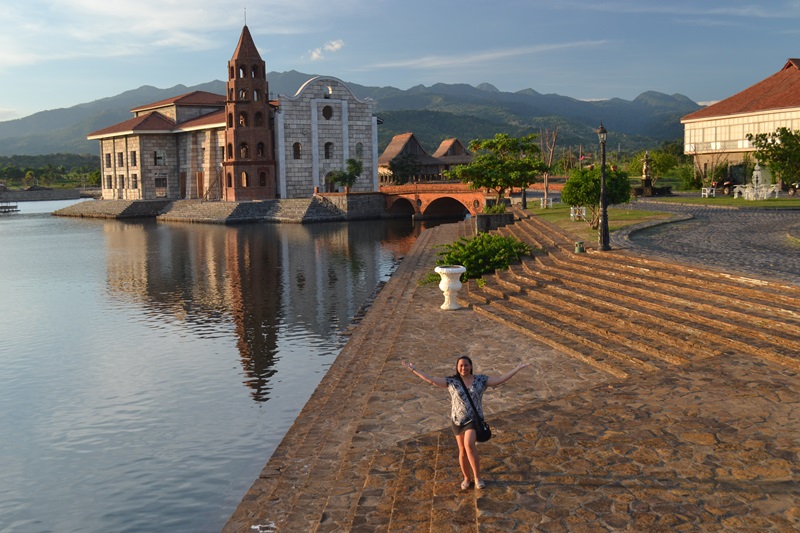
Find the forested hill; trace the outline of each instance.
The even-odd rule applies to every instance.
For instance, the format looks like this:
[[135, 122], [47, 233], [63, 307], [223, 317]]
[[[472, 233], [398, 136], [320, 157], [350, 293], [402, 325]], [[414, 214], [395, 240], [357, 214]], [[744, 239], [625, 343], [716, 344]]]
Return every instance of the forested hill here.
[[[442, 140], [455, 136], [467, 144], [471, 139], [490, 137], [499, 132], [520, 135], [559, 128], [559, 145], [594, 145], [598, 142], [594, 132], [601, 120], [609, 131], [609, 144], [626, 152], [654, 146], [682, 137], [681, 117], [697, 110], [700, 106], [684, 96], [645, 92], [632, 101], [617, 99], [598, 101], [583, 101], [555, 94], [541, 94], [532, 89], [512, 93], [499, 91], [491, 85], [438, 84], [428, 87], [420, 85], [404, 90], [391, 87], [369, 87], [348, 83], [358, 98], [373, 98], [376, 102], [376, 112], [383, 122], [379, 129], [379, 147], [382, 151], [393, 135], [413, 131], [427, 150], [433, 152]], [[20, 119], [0, 122], [0, 155], [66, 153], [97, 153], [98, 142], [85, 140], [88, 133], [131, 118], [131, 108], [197, 90], [225, 94], [225, 83], [218, 80], [191, 87], [180, 85], [166, 89], [144, 86], [121, 94], [68, 108], [45, 111]], [[268, 74], [272, 99], [281, 94], [294, 94], [312, 75], [291, 71]]]

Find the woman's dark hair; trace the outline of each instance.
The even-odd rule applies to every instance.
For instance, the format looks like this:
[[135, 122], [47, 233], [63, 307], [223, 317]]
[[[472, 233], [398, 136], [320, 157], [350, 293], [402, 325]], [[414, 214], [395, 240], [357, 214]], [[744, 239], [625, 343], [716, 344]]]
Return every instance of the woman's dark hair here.
[[[462, 360], [462, 359], [467, 361], [469, 363], [470, 367], [470, 374], [473, 374], [474, 366], [472, 362], [471, 358], [465, 355], [463, 355], [458, 358], [457, 363], [458, 366], [458, 361]], [[453, 376], [455, 377], [459, 375], [457, 369], [457, 365], [456, 367], [456, 374]]]

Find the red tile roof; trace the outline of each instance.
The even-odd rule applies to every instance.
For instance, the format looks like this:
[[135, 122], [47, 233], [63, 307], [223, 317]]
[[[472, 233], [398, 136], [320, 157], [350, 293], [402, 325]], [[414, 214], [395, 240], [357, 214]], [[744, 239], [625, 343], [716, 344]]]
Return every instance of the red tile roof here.
[[783, 68], [778, 72], [756, 84], [728, 98], [683, 117], [681, 122], [693, 120], [760, 112], [772, 110], [800, 107], [800, 59], [789, 59]]
[[220, 110], [195, 118], [179, 124], [178, 128], [182, 130], [206, 127], [207, 126], [220, 125], [220, 124], [224, 126], [225, 120], [225, 109], [220, 109]]
[[171, 105], [192, 106], [224, 106], [225, 102], [225, 96], [203, 91], [195, 91], [166, 99], [153, 103], [148, 104], [132, 109], [131, 112], [136, 112], [163, 107]]
[[90, 139], [114, 135], [126, 134], [134, 132], [139, 133], [160, 133], [173, 131], [176, 127], [176, 123], [171, 119], [157, 112], [151, 112], [91, 133], [86, 137]]

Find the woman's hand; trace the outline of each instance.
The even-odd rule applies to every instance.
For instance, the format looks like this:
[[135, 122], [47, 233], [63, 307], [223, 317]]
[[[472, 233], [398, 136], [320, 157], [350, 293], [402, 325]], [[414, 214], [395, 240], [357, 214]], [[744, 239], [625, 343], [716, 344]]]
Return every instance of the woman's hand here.
[[402, 359], [401, 364], [410, 370], [417, 376], [421, 379], [431, 384], [441, 388], [447, 388], [447, 383], [445, 378], [435, 377], [431, 377], [417, 370], [415, 364], [411, 362], [407, 362]]

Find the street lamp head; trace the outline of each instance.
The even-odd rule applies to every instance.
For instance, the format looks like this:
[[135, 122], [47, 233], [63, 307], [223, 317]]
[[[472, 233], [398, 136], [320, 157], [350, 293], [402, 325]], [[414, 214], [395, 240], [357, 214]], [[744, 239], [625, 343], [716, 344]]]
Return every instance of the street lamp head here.
[[607, 137], [607, 131], [604, 127], [601, 120], [601, 122], [599, 127], [596, 131], [597, 135], [598, 135], [599, 141], [601, 144], [605, 144]]

